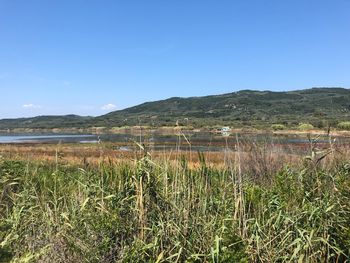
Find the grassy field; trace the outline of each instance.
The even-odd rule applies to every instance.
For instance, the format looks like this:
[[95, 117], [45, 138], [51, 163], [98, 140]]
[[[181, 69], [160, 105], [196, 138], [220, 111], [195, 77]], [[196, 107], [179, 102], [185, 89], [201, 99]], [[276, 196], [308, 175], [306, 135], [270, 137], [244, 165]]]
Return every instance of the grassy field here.
[[[2, 148], [3, 155], [0, 162], [0, 262], [348, 262], [350, 254], [350, 162], [347, 148], [334, 145], [330, 142], [329, 146], [318, 149], [316, 144], [310, 144], [308, 154], [302, 156], [285, 152], [281, 149], [262, 144], [242, 144], [238, 141], [234, 151], [226, 151], [222, 154], [182, 152], [163, 154], [149, 153], [143, 149], [123, 158], [118, 158], [105, 147], [90, 148], [92, 159], [86, 158], [82, 148], [70, 146], [43, 147], [41, 154], [51, 158], [40, 159], [39, 145], [25, 151], [16, 145], [6, 151]], [[77, 153], [74, 158], [64, 153], [64, 149]], [[28, 158], [33, 149], [37, 149], [37, 154]]]

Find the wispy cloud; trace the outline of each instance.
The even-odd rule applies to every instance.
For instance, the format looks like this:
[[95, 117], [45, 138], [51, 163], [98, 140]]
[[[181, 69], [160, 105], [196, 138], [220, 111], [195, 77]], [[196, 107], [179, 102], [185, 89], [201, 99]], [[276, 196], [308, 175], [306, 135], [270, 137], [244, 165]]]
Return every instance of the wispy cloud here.
[[25, 109], [38, 109], [42, 108], [42, 106], [30, 103], [28, 104], [26, 104], [22, 105], [22, 108]]
[[103, 110], [109, 111], [112, 110], [116, 109], [116, 105], [110, 103], [108, 104], [104, 105], [100, 108]]

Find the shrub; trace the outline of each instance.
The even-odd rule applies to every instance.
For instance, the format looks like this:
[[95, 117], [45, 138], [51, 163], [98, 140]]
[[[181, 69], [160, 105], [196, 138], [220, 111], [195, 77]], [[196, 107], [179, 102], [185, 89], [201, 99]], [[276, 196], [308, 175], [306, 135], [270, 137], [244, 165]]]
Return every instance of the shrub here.
[[270, 127], [274, 130], [277, 131], [278, 130], [282, 130], [286, 129], [286, 126], [282, 124], [274, 124]]
[[300, 123], [298, 127], [299, 130], [310, 130], [314, 128], [314, 126], [308, 123]]
[[341, 122], [337, 125], [338, 127], [339, 128], [343, 130], [350, 130], [350, 121], [343, 121], [345, 122]]

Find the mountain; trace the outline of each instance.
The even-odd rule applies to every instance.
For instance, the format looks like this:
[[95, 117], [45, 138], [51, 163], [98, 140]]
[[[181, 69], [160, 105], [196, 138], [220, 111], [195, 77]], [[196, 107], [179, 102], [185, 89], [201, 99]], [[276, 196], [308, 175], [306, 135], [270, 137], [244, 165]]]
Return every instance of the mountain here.
[[93, 119], [93, 117], [84, 117], [76, 115], [65, 115], [63, 116], [40, 116], [29, 118], [5, 119], [0, 120], [0, 129], [28, 128], [58, 128], [82, 127], [86, 127], [88, 121]]
[[180, 98], [176, 97], [154, 102], [147, 102], [137, 106], [114, 112], [95, 118], [94, 122], [100, 126], [138, 125], [138, 123], [158, 126], [163, 125], [175, 125], [176, 122], [186, 125], [188, 123], [195, 126], [212, 125], [223, 124], [240, 126], [245, 125], [257, 126], [275, 123], [282, 123], [288, 125], [296, 125], [302, 122], [310, 122], [317, 127], [326, 124], [323, 122], [333, 122], [339, 120], [347, 120], [350, 116], [350, 90], [341, 88], [313, 88], [312, 89], [284, 92], [243, 90], [236, 92], [226, 94], [201, 97]]
[[74, 115], [62, 116], [42, 116], [29, 118], [0, 120], [0, 129], [13, 128], [50, 128], [73, 127], [106, 127], [144, 125], [157, 126], [174, 126], [176, 123], [180, 125], [191, 125], [197, 127], [219, 125], [266, 127], [274, 123], [279, 123], [291, 126], [295, 126], [302, 122], [308, 122], [318, 127], [323, 127], [330, 123], [335, 125], [339, 121], [350, 120], [350, 90], [342, 88], [313, 88], [311, 89], [283, 92], [244, 90], [227, 94], [185, 98], [175, 97], [160, 101], [148, 102], [122, 110], [115, 111], [98, 117], [82, 117]]

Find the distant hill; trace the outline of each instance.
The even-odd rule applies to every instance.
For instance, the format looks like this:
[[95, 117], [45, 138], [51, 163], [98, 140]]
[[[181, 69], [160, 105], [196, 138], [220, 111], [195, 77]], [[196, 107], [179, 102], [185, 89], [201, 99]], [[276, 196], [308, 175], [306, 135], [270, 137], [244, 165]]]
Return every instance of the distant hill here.
[[350, 90], [341, 88], [313, 88], [312, 89], [284, 92], [261, 91], [245, 90], [226, 94], [201, 97], [180, 98], [176, 97], [160, 101], [151, 102], [147, 102], [137, 106], [114, 112], [98, 117], [93, 120], [98, 126], [108, 126], [131, 125], [145, 124], [152, 125], [175, 125], [176, 121], [181, 124], [185, 125], [188, 123], [197, 126], [223, 124], [256, 126], [277, 123], [282, 123], [288, 125], [296, 125], [301, 122], [310, 122], [317, 127], [325, 124], [322, 122], [333, 122], [337, 120], [347, 120], [350, 116]]
[[11, 128], [50, 128], [73, 127], [106, 127], [144, 125], [157, 126], [173, 126], [177, 123], [179, 125], [206, 126], [220, 125], [266, 127], [274, 123], [280, 123], [289, 126], [297, 125], [302, 122], [308, 122], [318, 127], [325, 127], [328, 123], [335, 124], [339, 121], [350, 120], [350, 90], [342, 88], [313, 88], [311, 89], [283, 92], [244, 90], [227, 94], [185, 98], [175, 97], [160, 101], [148, 102], [122, 110], [116, 111], [97, 117], [82, 117], [74, 115], [62, 116], [42, 116], [29, 118], [0, 120], [0, 129]]
[[86, 128], [88, 121], [93, 119], [93, 117], [84, 117], [76, 115], [65, 115], [63, 116], [40, 116], [29, 118], [5, 119], [0, 120], [0, 129], [28, 128], [62, 128], [79, 127], [81, 126]]

